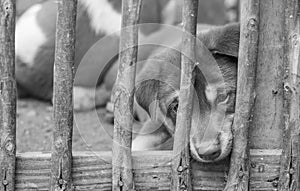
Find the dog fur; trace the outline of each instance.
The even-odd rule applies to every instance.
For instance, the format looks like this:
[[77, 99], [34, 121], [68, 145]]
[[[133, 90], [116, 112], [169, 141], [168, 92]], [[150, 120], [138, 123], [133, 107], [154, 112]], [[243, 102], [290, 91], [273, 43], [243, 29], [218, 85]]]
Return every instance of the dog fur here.
[[[223, 159], [229, 154], [231, 150], [232, 134], [231, 129], [233, 118], [235, 102], [236, 82], [239, 41], [239, 24], [231, 24], [225, 26], [215, 27], [198, 33], [197, 37], [201, 42], [196, 51], [196, 63], [201, 63], [195, 69], [194, 97], [191, 132], [190, 137], [190, 148], [192, 156], [197, 160], [203, 162], [211, 162]], [[174, 48], [168, 48], [164, 47], [159, 49], [151, 56], [147, 60], [144, 67], [139, 73], [137, 77], [135, 98], [137, 102], [142, 108], [146, 110], [150, 117], [149, 121], [144, 125], [143, 130], [150, 128], [157, 127], [151, 133], [136, 138], [133, 143], [133, 149], [138, 150], [161, 149], [166, 142], [173, 137], [175, 129], [179, 90], [180, 86], [181, 56], [180, 52], [181, 48], [180, 43]], [[143, 140], [149, 140], [144, 145]], [[219, 70], [219, 76], [216, 70]]]

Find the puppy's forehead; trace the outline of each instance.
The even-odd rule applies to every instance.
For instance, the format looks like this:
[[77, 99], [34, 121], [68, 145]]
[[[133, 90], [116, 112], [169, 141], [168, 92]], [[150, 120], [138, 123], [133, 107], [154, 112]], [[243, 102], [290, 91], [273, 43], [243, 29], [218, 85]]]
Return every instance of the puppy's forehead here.
[[200, 28], [202, 29], [198, 30], [197, 35], [198, 39], [208, 48], [212, 47], [214, 46], [214, 42], [216, 41], [215, 37], [216, 35], [214, 34], [219, 33], [219, 30], [215, 30], [219, 28], [215, 26], [209, 26], [211, 27]]
[[[224, 37], [224, 27], [222, 26], [215, 26], [207, 25], [204, 27], [200, 28], [197, 33], [197, 36], [200, 41], [210, 50], [214, 50], [217, 46], [218, 42], [219, 44], [220, 39], [226, 38], [226, 34]], [[199, 27], [197, 28], [199, 29]]]

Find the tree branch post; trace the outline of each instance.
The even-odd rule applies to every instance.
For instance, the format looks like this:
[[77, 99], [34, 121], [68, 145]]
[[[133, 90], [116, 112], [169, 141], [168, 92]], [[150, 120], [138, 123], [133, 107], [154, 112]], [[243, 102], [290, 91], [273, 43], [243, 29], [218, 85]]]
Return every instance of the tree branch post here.
[[184, 0], [184, 4], [182, 13], [183, 17], [183, 23], [181, 65], [181, 78], [180, 85], [179, 102], [179, 106], [177, 116], [176, 129], [174, 137], [173, 155], [172, 168], [172, 178], [171, 190], [178, 191], [182, 190], [186, 190], [191, 191], [192, 189], [191, 171], [189, 145], [189, 140], [191, 125], [191, 119], [193, 107], [194, 83], [193, 71], [196, 65], [193, 61], [195, 61], [196, 41], [197, 22], [198, 8], [198, 0]]
[[300, 69], [299, 58], [300, 49], [299, 45], [300, 41], [300, 9], [298, 0], [285, 0], [285, 38], [284, 57], [286, 61], [284, 63], [284, 95], [284, 109], [283, 113], [284, 123], [283, 150], [282, 148], [281, 164], [279, 182], [279, 191], [292, 191], [300, 189], [299, 179], [300, 167], [300, 151], [299, 137], [300, 129], [300, 99], [299, 95], [300, 91]]
[[133, 180], [131, 151], [132, 137], [133, 115], [133, 100], [135, 83], [136, 65], [137, 61], [138, 29], [137, 25], [140, 17], [141, 0], [127, 0], [122, 2], [122, 23], [119, 56], [119, 68], [112, 98], [114, 105], [114, 134], [113, 143], [112, 176], [113, 180], [112, 187], [113, 191], [133, 190], [135, 186]]
[[15, 67], [15, 24], [16, 8], [16, 4], [15, 0], [0, 0], [0, 168], [0, 178], [1, 176], [0, 185], [0, 190], [15, 190], [16, 150], [16, 90]]
[[251, 121], [255, 98], [255, 90], [256, 70], [258, 51], [259, 4], [259, 0], [243, 0], [241, 3], [241, 27], [239, 51], [237, 90], [235, 114], [233, 128], [234, 134], [233, 149], [231, 157], [229, 173], [225, 191], [248, 191], [249, 189], [249, 148], [248, 144], [249, 138], [248, 134]]
[[72, 143], [73, 121], [73, 89], [74, 69], [76, 26], [77, 0], [57, 0], [58, 8], [56, 30], [56, 42], [55, 51], [54, 74], [54, 121], [55, 125], [53, 135], [53, 140], [51, 160], [51, 170], [50, 189], [51, 191], [64, 190], [70, 191], [74, 189], [72, 179]]

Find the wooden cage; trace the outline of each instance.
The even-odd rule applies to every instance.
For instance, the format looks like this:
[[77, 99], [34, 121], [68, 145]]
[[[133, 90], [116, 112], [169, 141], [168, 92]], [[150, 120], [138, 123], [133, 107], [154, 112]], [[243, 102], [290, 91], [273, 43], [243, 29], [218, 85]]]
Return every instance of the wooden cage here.
[[[193, 63], [182, 56], [181, 85], [189, 88], [181, 89], [178, 121], [174, 144], [174, 151], [131, 152], [132, 102], [135, 77], [135, 64], [137, 60], [137, 30], [141, 0], [123, 0], [122, 28], [120, 46], [120, 64], [115, 93], [115, 119], [113, 152], [72, 152], [73, 105], [72, 94], [74, 72], [73, 70], [77, 0], [58, 0], [58, 11], [54, 81], [54, 127], [52, 153], [16, 153], [16, 92], [14, 39], [16, 6], [14, 0], [0, 0], [0, 178], [0, 190], [7, 190], [200, 190], [280, 190], [296, 190], [300, 189], [299, 178], [299, 82], [299, 0], [268, 1], [264, 0], [241, 0], [241, 27], [236, 114], [234, 124], [234, 145], [230, 163], [229, 159], [214, 164], [204, 164], [190, 160], [188, 147], [181, 148], [188, 140], [192, 98], [191, 89]], [[183, 30], [196, 36], [197, 5], [199, 0], [184, 0], [183, 17]], [[189, 57], [194, 58], [195, 42], [189, 35], [182, 35], [183, 47]]]

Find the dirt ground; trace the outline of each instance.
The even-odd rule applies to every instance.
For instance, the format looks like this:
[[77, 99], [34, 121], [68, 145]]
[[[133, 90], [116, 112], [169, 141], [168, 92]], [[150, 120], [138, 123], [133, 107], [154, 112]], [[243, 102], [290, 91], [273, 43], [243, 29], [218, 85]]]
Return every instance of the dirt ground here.
[[[52, 106], [51, 104], [35, 100], [27, 99], [18, 100], [17, 107], [17, 152], [40, 151], [50, 151], [51, 149], [53, 126], [54, 128]], [[87, 112], [78, 112], [74, 114], [73, 146], [73, 151], [85, 151], [92, 150], [96, 151], [103, 150], [111, 150], [111, 146], [112, 140], [111, 135], [113, 131], [113, 125], [104, 122], [105, 108], [96, 109], [96, 112], [91, 111]]]

